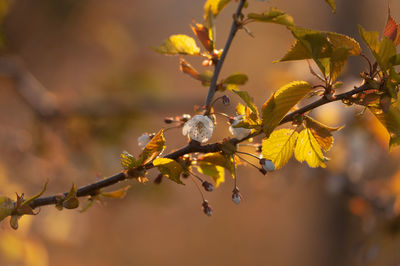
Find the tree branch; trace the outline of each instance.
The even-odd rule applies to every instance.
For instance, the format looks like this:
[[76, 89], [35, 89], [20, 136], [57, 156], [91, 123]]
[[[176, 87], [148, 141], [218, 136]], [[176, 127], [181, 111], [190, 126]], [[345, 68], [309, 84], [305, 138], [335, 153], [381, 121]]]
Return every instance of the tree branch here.
[[237, 19], [240, 15], [246, 1], [244, 0], [240, 0], [240, 2], [234, 15], [233, 16], [233, 20], [230, 32], [224, 48], [220, 58], [219, 59], [214, 70], [214, 71], [207, 96], [205, 104], [208, 108], [211, 103], [213, 98], [216, 91], [216, 87], [219, 76], [221, 70], [227, 54], [236, 33], [240, 27], [240, 25], [237, 20]]
[[[285, 116], [280, 123], [281, 125], [285, 123], [290, 122], [298, 115], [301, 115], [311, 110], [331, 102], [345, 99], [363, 91], [370, 89], [365, 83], [359, 87], [357, 87], [350, 91], [340, 94], [329, 100], [325, 96]], [[84, 186], [78, 189], [77, 194], [78, 197], [83, 197], [97, 194], [101, 189], [115, 184], [130, 178], [125, 172], [121, 172], [97, 182]], [[221, 143], [217, 143], [202, 145], [198, 142], [193, 140], [182, 148], [163, 157], [177, 160], [176, 159], [186, 154], [197, 153], [197, 152], [202, 153], [218, 152], [222, 151], [222, 147]], [[35, 199], [34, 201], [29, 204], [32, 209], [42, 206], [49, 205], [53, 205], [57, 203], [57, 195], [52, 195], [54, 196], [43, 197]], [[261, 131], [240, 140], [235, 138], [228, 140], [234, 145], [244, 141], [251, 137], [254, 137], [263, 133]], [[149, 169], [154, 168], [154, 164], [150, 163], [142, 167], [145, 169]], [[69, 193], [68, 192], [61, 194], [65, 196]]]

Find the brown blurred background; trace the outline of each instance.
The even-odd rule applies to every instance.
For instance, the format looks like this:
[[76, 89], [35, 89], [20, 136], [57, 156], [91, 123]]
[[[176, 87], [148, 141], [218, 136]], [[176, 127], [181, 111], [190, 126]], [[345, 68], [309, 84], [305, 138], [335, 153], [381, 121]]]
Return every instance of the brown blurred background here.
[[[18, 231], [10, 230], [7, 220], [0, 223], [0, 265], [273, 265], [279, 266], [346, 265], [400, 265], [399, 222], [393, 209], [396, 195], [400, 194], [399, 148], [388, 154], [388, 135], [376, 120], [367, 114], [359, 118], [360, 108], [345, 108], [338, 102], [313, 111], [313, 115], [331, 126], [347, 125], [335, 135], [335, 147], [327, 154], [331, 159], [326, 169], [312, 169], [293, 160], [282, 170], [263, 176], [252, 167], [239, 167], [238, 180], [244, 199], [238, 207], [231, 202], [232, 179], [206, 195], [215, 212], [210, 219], [201, 212], [201, 198], [190, 179], [184, 187], [166, 180], [160, 185], [131, 183], [132, 188], [124, 200], [106, 200], [104, 207], [97, 204], [82, 214], [77, 211], [58, 211], [52, 206], [42, 208], [36, 217], [22, 217]], [[81, 186], [120, 171], [119, 155], [123, 149], [138, 155], [137, 137], [144, 132], [154, 132], [164, 126], [163, 117], [193, 113], [193, 106], [203, 104], [208, 89], [178, 71], [178, 57], [164, 57], [149, 48], [158, 45], [170, 35], [180, 33], [192, 35], [189, 25], [193, 20], [201, 22], [204, 1], [164, 0], [131, 1], [125, 0], [36, 0], [0, 1], [0, 11], [3, 15], [0, 66], [0, 194], [15, 198], [15, 192], [31, 195], [39, 191], [46, 180], [50, 181], [46, 195], [67, 191], [73, 182]], [[243, 32], [239, 33], [227, 58], [221, 77], [237, 71], [248, 74], [250, 80], [243, 88], [252, 94], [258, 107], [269, 97], [270, 93], [291, 80], [301, 79], [316, 82], [309, 73], [307, 62], [272, 64], [286, 52], [293, 40], [290, 33], [281, 26], [269, 24], [249, 24], [255, 39]], [[400, 2], [378, 0], [337, 0], [337, 14], [333, 15], [324, 0], [280, 1], [272, 0], [267, 3], [249, 0], [249, 7], [245, 12], [266, 10], [272, 5], [284, 10], [294, 17], [296, 24], [313, 29], [334, 31], [350, 35], [360, 41], [356, 24], [361, 24], [368, 30], [382, 31], [386, 21], [388, 1], [392, 16], [400, 22]], [[217, 19], [217, 48], [223, 47], [235, 8], [233, 1]], [[359, 58], [351, 58], [342, 79], [345, 83], [344, 90], [359, 84], [358, 74], [368, 66]], [[179, 129], [166, 132], [167, 152], [183, 146], [186, 142]], [[230, 94], [232, 107], [217, 105], [216, 109], [233, 115], [238, 98]], [[212, 140], [220, 139], [230, 134], [222, 119], [218, 133]], [[200, 69], [200, 59], [186, 58], [190, 63]]]

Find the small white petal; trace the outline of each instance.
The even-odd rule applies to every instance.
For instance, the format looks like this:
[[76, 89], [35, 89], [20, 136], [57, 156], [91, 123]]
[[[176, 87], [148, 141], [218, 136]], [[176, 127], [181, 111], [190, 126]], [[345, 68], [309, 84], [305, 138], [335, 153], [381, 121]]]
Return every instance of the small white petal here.
[[142, 134], [139, 138], [138, 136], [138, 146], [142, 149], [144, 149], [146, 145], [150, 142], [151, 138], [150, 137], [147, 133]]
[[235, 128], [234, 126], [238, 124], [243, 121], [243, 116], [238, 116], [236, 117], [235, 117], [233, 122], [232, 124], [229, 128], [230, 133], [236, 138], [238, 139], [242, 139], [246, 137], [250, 134], [251, 130], [252, 129], [240, 128]]

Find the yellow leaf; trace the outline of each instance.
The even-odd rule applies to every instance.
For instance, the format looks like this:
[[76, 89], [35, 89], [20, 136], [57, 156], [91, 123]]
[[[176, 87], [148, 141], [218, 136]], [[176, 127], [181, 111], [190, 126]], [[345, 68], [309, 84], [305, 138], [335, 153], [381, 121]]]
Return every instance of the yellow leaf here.
[[305, 96], [313, 89], [308, 82], [302, 81], [294, 81], [282, 87], [269, 98], [264, 104], [262, 108], [262, 120], [263, 130], [267, 137], [268, 137], [275, 128], [289, 111]]
[[131, 186], [129, 185], [115, 191], [107, 192], [101, 192], [101, 195], [104, 197], [114, 198], [121, 199], [125, 197], [127, 193]]
[[140, 161], [139, 165], [144, 165], [150, 162], [158, 156], [165, 148], [165, 139], [163, 133], [164, 129], [161, 129], [150, 141], [145, 147], [143, 151], [138, 160]]
[[221, 183], [225, 182], [225, 175], [224, 168], [221, 166], [205, 162], [200, 162], [197, 168], [197, 170], [201, 173], [209, 176], [212, 177], [215, 182], [217, 188]]
[[47, 187], [48, 181], [46, 181], [46, 183], [44, 185], [42, 190], [37, 194], [29, 198], [21, 204], [21, 206], [28, 205], [33, 201], [41, 196], [45, 191]]
[[180, 164], [176, 161], [172, 159], [166, 158], [158, 158], [153, 161], [153, 165], [157, 167], [160, 172], [166, 177], [171, 180], [179, 184], [183, 184], [180, 179], [181, 174], [184, 170]]
[[231, 172], [231, 173], [233, 177], [234, 171], [234, 164], [232, 156], [228, 156], [221, 154], [223, 153], [217, 152], [219, 153], [209, 153], [202, 156], [197, 160], [199, 163], [206, 162], [223, 167], [229, 171]]
[[298, 133], [291, 129], [281, 129], [273, 132], [272, 133], [269, 138], [265, 138], [262, 143], [262, 154], [264, 158], [271, 160], [274, 164], [276, 169], [283, 167], [289, 160], [293, 156], [294, 149], [298, 135]]
[[171, 36], [166, 40], [158, 47], [154, 48], [154, 50], [162, 54], [173, 55], [179, 54], [188, 55], [199, 55], [200, 51], [200, 49], [197, 45], [194, 39], [190, 37], [185, 35], [180, 34], [178, 35], [173, 35]]
[[204, 17], [205, 21], [208, 21], [210, 14], [210, 12], [213, 16], [215, 18], [222, 10], [231, 0], [207, 0], [204, 6]]
[[126, 151], [123, 151], [120, 156], [121, 164], [125, 170], [130, 169], [138, 166], [138, 161], [136, 161], [134, 157]]
[[306, 161], [309, 166], [313, 168], [320, 167], [326, 167], [325, 162], [326, 160], [318, 143], [314, 136], [312, 134], [310, 129], [306, 128], [307, 129], [302, 130], [298, 136], [295, 149], [294, 151], [295, 157], [300, 163]]
[[394, 146], [400, 145], [400, 106], [399, 102], [396, 102], [391, 105], [389, 109], [386, 113], [379, 109], [371, 107], [369, 109], [385, 127], [389, 133], [390, 137], [389, 147], [390, 151]]
[[304, 120], [305, 122], [306, 127], [310, 129], [310, 131], [318, 143], [321, 148], [326, 152], [329, 151], [333, 144], [334, 140], [333, 136], [332, 136], [331, 132], [337, 131], [343, 128], [344, 127], [329, 127], [319, 122], [308, 116], [305, 116]]

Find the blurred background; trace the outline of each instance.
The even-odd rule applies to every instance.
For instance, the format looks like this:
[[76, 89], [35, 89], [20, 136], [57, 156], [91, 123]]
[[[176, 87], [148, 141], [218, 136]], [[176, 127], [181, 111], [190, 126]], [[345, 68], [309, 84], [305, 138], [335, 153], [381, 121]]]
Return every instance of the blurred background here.
[[[22, 217], [18, 231], [12, 231], [7, 220], [0, 223], [0, 265], [97, 265], [275, 265], [279, 266], [344, 265], [400, 265], [400, 219], [398, 215], [400, 190], [400, 148], [388, 153], [388, 134], [375, 118], [367, 113], [360, 115], [362, 109], [332, 103], [314, 111], [312, 115], [330, 126], [347, 126], [335, 134], [335, 145], [327, 155], [331, 159], [326, 169], [312, 169], [293, 160], [283, 169], [263, 176], [253, 167], [239, 167], [238, 180], [243, 199], [240, 205], [233, 204], [231, 198], [233, 182], [229, 179], [217, 189], [206, 195], [215, 212], [210, 219], [201, 212], [201, 197], [189, 179], [183, 187], [165, 179], [160, 185], [127, 182], [132, 186], [124, 200], [106, 200], [103, 206], [96, 204], [83, 214], [73, 210], [58, 211], [52, 206], [41, 208], [39, 215]], [[179, 71], [179, 58], [160, 55], [151, 50], [172, 34], [182, 33], [193, 36], [189, 26], [192, 21], [202, 22], [204, 1], [166, 0], [162, 1], [106, 0], [0, 0], [1, 31], [0, 42], [0, 194], [15, 198], [15, 192], [32, 195], [40, 191], [44, 183], [50, 180], [45, 196], [67, 191], [73, 183], [82, 186], [121, 171], [119, 156], [124, 149], [135, 155], [141, 153], [136, 140], [144, 132], [157, 132], [163, 125], [164, 117], [194, 113], [193, 107], [204, 103], [208, 89]], [[242, 31], [237, 35], [223, 69], [221, 78], [237, 71], [248, 74], [250, 80], [243, 88], [253, 96], [257, 105], [261, 106], [274, 90], [290, 81], [299, 79], [316, 82], [309, 73], [307, 62], [271, 63], [285, 54], [293, 40], [290, 32], [280, 25], [252, 23], [247, 26], [255, 38]], [[263, 12], [274, 6], [286, 11], [293, 16], [296, 24], [304, 27], [347, 34], [360, 41], [357, 23], [369, 30], [382, 31], [386, 22], [389, 4], [393, 18], [400, 22], [400, 1], [377, 0], [337, 0], [337, 14], [333, 14], [324, 0], [273, 0], [265, 2], [249, 0], [249, 7], [245, 12]], [[364, 60], [352, 57], [340, 79], [344, 82], [342, 92], [360, 84], [359, 73], [368, 68]], [[223, 48], [236, 6], [233, 0], [217, 19], [217, 48]], [[167, 153], [186, 144], [180, 129], [166, 131]], [[218, 120], [220, 128], [211, 141], [229, 136], [227, 121]], [[217, 110], [233, 115], [238, 98], [231, 94], [231, 106], [216, 105]], [[199, 58], [186, 58], [195, 68], [202, 69]], [[150, 179], [156, 176], [156, 172], [150, 172]]]

